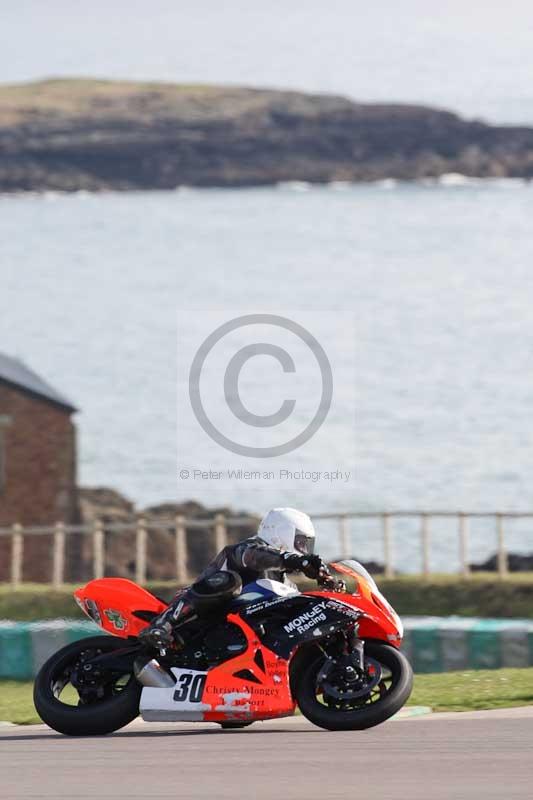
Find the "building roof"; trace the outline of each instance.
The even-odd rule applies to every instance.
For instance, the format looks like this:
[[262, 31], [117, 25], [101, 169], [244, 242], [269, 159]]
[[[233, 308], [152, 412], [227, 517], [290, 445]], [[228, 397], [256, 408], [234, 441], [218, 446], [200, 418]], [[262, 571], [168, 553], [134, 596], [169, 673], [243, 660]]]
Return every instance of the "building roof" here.
[[63, 395], [58, 392], [38, 375], [21, 361], [19, 359], [10, 357], [4, 354], [0, 353], [0, 383], [5, 383], [22, 390], [28, 393], [53, 403], [71, 412], [77, 411], [76, 407]]

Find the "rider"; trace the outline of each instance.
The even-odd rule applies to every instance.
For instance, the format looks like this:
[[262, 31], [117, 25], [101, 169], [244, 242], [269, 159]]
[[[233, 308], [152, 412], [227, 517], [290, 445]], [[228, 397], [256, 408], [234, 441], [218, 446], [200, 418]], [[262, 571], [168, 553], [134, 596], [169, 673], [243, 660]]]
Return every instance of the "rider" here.
[[214, 597], [220, 595], [221, 599], [228, 597], [228, 591], [235, 594], [245, 584], [264, 578], [285, 582], [287, 573], [301, 572], [309, 578], [316, 579], [322, 574], [327, 574], [327, 567], [320, 557], [314, 554], [315, 530], [310, 517], [303, 512], [290, 508], [274, 508], [267, 513], [261, 522], [257, 534], [234, 545], [226, 546], [207, 567], [189, 590], [179, 592], [168, 608], [153, 621], [149, 627], [142, 631], [141, 638], [150, 645], [162, 648], [168, 647], [173, 641], [173, 629], [194, 611], [195, 586]]

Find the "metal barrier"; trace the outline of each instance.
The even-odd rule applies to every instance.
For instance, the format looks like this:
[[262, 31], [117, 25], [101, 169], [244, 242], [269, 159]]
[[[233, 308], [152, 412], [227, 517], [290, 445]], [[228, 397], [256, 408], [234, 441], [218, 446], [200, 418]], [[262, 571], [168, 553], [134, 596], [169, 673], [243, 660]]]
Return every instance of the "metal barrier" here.
[[[417, 673], [432, 673], [453, 670], [479, 669], [514, 668], [533, 666], [533, 620], [419, 617], [415, 618], [404, 617], [405, 634], [402, 649]], [[98, 626], [88, 621], [59, 619], [33, 622], [13, 622], [0, 620], [0, 680], [29, 680], [34, 677], [44, 662], [54, 653], [68, 643], [103, 632]]]
[[[216, 550], [221, 550], [228, 542], [228, 527], [257, 525], [258, 518], [249, 516], [229, 517], [218, 515], [210, 519], [190, 519], [178, 514], [175, 518], [151, 520], [140, 517], [128, 522], [103, 523], [100, 519], [85, 525], [66, 525], [60, 522], [53, 526], [24, 527], [17, 523], [9, 528], [0, 528], [0, 537], [11, 537], [10, 584], [15, 589], [22, 583], [25, 536], [53, 535], [51, 586], [58, 587], [64, 584], [66, 537], [83, 534], [92, 536], [92, 574], [94, 578], [104, 577], [106, 554], [105, 538], [109, 533], [130, 531], [135, 539], [135, 580], [141, 584], [146, 583], [148, 530], [174, 530], [174, 575], [180, 585], [189, 581], [187, 566], [187, 532], [193, 530], [211, 530]], [[456, 518], [460, 572], [465, 578], [471, 574], [468, 560], [469, 544], [469, 524], [472, 519], [481, 518], [492, 520], [497, 548], [497, 571], [500, 577], [508, 575], [508, 556], [505, 543], [505, 519], [533, 519], [533, 512], [404, 511], [358, 512], [333, 513], [311, 514], [313, 520], [330, 520], [337, 524], [338, 556], [350, 556], [350, 537], [348, 524], [350, 520], [371, 519], [379, 521], [382, 535], [382, 553], [385, 577], [394, 577], [394, 520], [402, 518], [414, 518], [418, 520], [419, 540], [423, 576], [428, 577], [432, 574], [430, 566], [431, 538], [431, 520], [439, 518]]]

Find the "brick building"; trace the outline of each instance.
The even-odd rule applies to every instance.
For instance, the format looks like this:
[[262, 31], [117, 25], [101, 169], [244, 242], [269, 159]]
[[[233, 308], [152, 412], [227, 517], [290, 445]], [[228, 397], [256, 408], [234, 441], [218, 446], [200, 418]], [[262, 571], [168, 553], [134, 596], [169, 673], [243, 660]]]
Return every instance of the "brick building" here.
[[[76, 478], [76, 432], [71, 417], [76, 410], [70, 402], [19, 360], [0, 354], [0, 527], [6, 527], [18, 522], [24, 526], [51, 525], [58, 521], [69, 523], [76, 522], [78, 518]], [[48, 568], [50, 557], [50, 542], [47, 536], [25, 537], [24, 580], [39, 579]], [[5, 580], [9, 564], [10, 540], [0, 536], [0, 580]]]

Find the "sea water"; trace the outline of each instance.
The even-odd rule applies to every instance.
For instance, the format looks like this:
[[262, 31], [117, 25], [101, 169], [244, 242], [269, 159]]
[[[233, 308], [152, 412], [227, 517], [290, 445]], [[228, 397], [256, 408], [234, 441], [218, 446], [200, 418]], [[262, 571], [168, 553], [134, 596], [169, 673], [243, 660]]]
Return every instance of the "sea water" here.
[[[533, 379], [533, 236], [533, 186], [520, 181], [470, 181], [456, 177], [421, 185], [387, 182], [375, 185], [291, 186], [243, 190], [194, 190], [127, 194], [18, 196], [0, 198], [1, 287], [0, 300], [0, 350], [23, 359], [78, 406], [80, 483], [116, 487], [140, 505], [191, 497], [209, 505], [224, 505], [260, 512], [271, 505], [289, 504], [315, 511], [404, 509], [527, 510], [533, 508], [531, 475]], [[176, 476], [180, 458], [206, 469], [224, 468], [227, 453], [195, 427], [185, 453], [176, 453], [176, 320], [186, 327], [203, 307], [230, 313], [235, 309], [305, 309], [307, 320], [333, 313], [353, 315], [355, 343], [345, 340], [355, 375], [355, 408], [332, 428], [329, 440], [311, 452], [314, 471], [331, 466], [331, 452], [340, 452], [352, 441], [355, 479], [337, 496], [325, 480], [292, 480], [282, 485], [242, 480], [180, 482]], [[434, 541], [437, 567], [457, 553], [454, 530], [437, 526]], [[533, 537], [524, 523], [511, 538], [512, 549], [533, 549]], [[375, 525], [361, 522], [353, 547], [379, 539]], [[479, 555], [495, 550], [491, 531], [479, 535]], [[264, 387], [258, 382], [256, 398], [251, 384], [248, 404], [261, 406]], [[414, 542], [417, 532], [404, 524], [400, 538]], [[378, 543], [368, 554], [380, 556]], [[403, 545], [397, 558], [406, 561]]]

